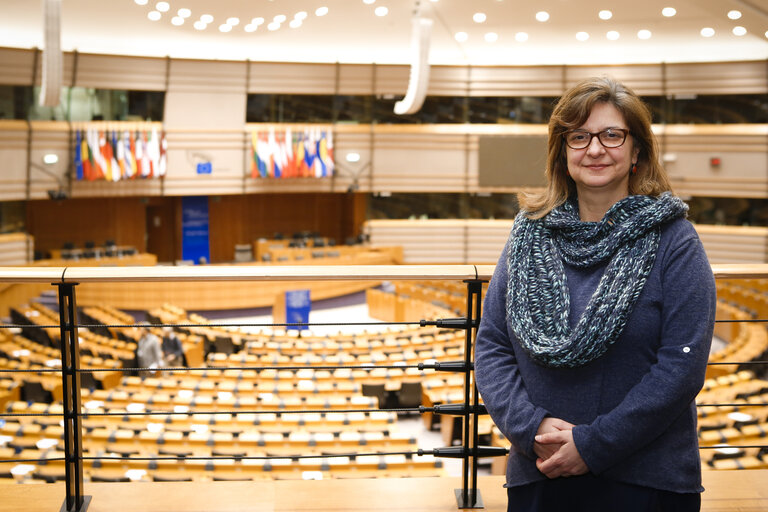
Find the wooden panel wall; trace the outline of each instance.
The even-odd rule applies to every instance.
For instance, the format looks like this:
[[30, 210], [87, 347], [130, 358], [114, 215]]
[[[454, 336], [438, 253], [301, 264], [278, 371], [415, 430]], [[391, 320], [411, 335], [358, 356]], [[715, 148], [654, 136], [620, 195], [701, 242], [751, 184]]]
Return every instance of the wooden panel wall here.
[[141, 252], [145, 252], [145, 203], [139, 198], [96, 198], [94, 199], [70, 199], [61, 201], [41, 200], [29, 201], [27, 209], [27, 231], [35, 238], [35, 249], [39, 251], [47, 251], [61, 248], [65, 242], [72, 242], [77, 246], [82, 247], [86, 241], [92, 241], [99, 246], [109, 239], [115, 240], [118, 245], [130, 245], [135, 247]]

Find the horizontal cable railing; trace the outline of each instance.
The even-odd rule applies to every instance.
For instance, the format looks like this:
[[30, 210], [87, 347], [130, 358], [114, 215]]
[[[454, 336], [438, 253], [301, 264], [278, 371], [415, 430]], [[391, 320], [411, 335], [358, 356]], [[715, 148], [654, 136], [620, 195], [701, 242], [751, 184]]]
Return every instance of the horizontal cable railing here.
[[[134, 267], [58, 267], [50, 268], [0, 267], [0, 283], [49, 283], [59, 288], [60, 323], [31, 325], [11, 323], [0, 328], [61, 329], [62, 368], [0, 369], [0, 373], [61, 373], [64, 392], [64, 411], [60, 413], [65, 425], [65, 453], [63, 457], [46, 457], [45, 463], [64, 462], [66, 466], [67, 493], [62, 510], [84, 510], [88, 503], [83, 494], [83, 462], [100, 463], [128, 460], [157, 462], [164, 461], [273, 461], [394, 456], [410, 457], [428, 455], [462, 459], [463, 488], [455, 490], [459, 507], [480, 508], [482, 504], [477, 487], [477, 458], [504, 454], [507, 450], [496, 447], [483, 447], [478, 444], [478, 416], [486, 413], [472, 380], [472, 341], [479, 323], [482, 283], [489, 280], [495, 270], [493, 265], [380, 265], [362, 266], [270, 266]], [[468, 284], [466, 317], [437, 320], [425, 319], [403, 322], [285, 323], [156, 323], [151, 327], [202, 328], [340, 326], [438, 326], [445, 329], [465, 330], [463, 361], [420, 362], [416, 364], [289, 364], [225, 366], [213, 363], [209, 366], [90, 368], [79, 367], [77, 328], [128, 328], [140, 326], [134, 323], [95, 324], [78, 322], [74, 291], [77, 284], [114, 282], [251, 281], [317, 281], [459, 280]], [[463, 445], [444, 448], [358, 452], [339, 452], [318, 454], [254, 455], [247, 454], [198, 456], [191, 454], [163, 456], [101, 456], [83, 455], [82, 422], [83, 418], [148, 416], [246, 415], [343, 414], [372, 412], [447, 414], [463, 418]], [[306, 408], [272, 410], [247, 407], [222, 410], [154, 410], [132, 411], [81, 410], [80, 379], [81, 375], [108, 372], [157, 372], [262, 371], [341, 370], [370, 371], [378, 370], [429, 370], [459, 373], [465, 376], [463, 403], [448, 406], [387, 408], [353, 407], [346, 409]], [[768, 264], [760, 265], [713, 265], [713, 274], [718, 279], [768, 278]], [[0, 412], [0, 417], [57, 416], [53, 412]], [[732, 402], [697, 404], [701, 407], [749, 407], [762, 404]], [[766, 361], [717, 361], [711, 365], [766, 365]], [[14, 459], [0, 462], [39, 462], [39, 459]], [[767, 446], [750, 444], [731, 448], [768, 448]], [[717, 449], [721, 446], [702, 446], [703, 449]], [[765, 319], [749, 319], [753, 322], [765, 322]]]

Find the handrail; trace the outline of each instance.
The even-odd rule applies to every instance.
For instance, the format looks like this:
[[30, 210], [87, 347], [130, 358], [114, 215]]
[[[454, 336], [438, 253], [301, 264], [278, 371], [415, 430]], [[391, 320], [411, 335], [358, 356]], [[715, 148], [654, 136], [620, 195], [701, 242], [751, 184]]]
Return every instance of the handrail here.
[[[178, 282], [183, 281], [296, 281], [305, 280], [336, 281], [363, 280], [462, 280], [473, 279], [488, 280], [493, 274], [496, 265], [369, 265], [347, 266], [343, 265], [301, 266], [254, 266], [228, 265], [135, 267], [0, 267], [0, 283], [9, 282], [50, 283], [137, 282], [164, 281]], [[768, 263], [758, 264], [721, 264], [711, 265], [715, 279], [768, 278]]]

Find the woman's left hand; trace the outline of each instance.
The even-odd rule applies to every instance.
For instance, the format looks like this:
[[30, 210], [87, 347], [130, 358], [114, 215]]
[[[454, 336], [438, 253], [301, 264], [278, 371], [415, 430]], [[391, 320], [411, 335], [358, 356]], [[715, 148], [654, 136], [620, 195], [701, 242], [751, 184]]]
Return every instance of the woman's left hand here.
[[554, 478], [581, 475], [587, 473], [589, 469], [579, 453], [573, 440], [573, 434], [571, 430], [563, 430], [558, 432], [554, 432], [538, 435], [534, 438], [536, 442], [544, 445], [549, 444], [556, 444], [561, 445], [559, 449], [546, 460], [540, 458], [536, 460], [537, 469], [550, 479]]

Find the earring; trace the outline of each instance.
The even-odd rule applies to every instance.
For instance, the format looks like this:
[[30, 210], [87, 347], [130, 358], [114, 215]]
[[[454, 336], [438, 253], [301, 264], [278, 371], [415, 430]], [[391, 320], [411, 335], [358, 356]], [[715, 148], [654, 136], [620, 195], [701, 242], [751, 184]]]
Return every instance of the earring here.
[[637, 173], [637, 164], [635, 163], [633, 163], [631, 168], [631, 172], [633, 175]]

